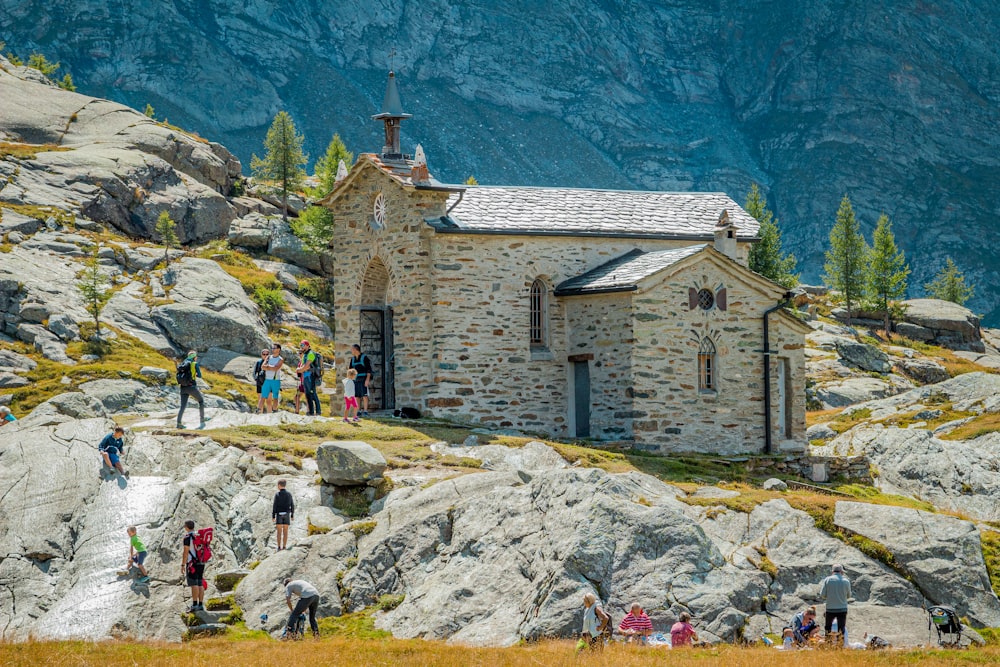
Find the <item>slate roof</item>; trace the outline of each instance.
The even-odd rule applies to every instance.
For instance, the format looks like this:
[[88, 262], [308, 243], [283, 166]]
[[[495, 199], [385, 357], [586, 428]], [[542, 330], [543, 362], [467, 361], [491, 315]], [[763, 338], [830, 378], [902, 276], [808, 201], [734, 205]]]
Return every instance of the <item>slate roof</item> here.
[[413, 187], [417, 189], [451, 192], [457, 192], [463, 190], [465, 186], [455, 186], [443, 184], [432, 176], [426, 182], [414, 182], [412, 176], [414, 163], [412, 159], [384, 159], [381, 155], [373, 153], [364, 153], [359, 156], [357, 161], [346, 179], [336, 185], [332, 192], [318, 202], [327, 206], [339, 197], [342, 191], [342, 185], [353, 180], [356, 174], [361, 172], [360, 168], [364, 162], [370, 162], [404, 187]]
[[566, 296], [635, 290], [639, 281], [705, 249], [705, 243], [678, 249], [648, 252], [637, 249], [557, 285], [554, 291], [555, 296]]
[[722, 210], [728, 210], [731, 221], [738, 227], [738, 239], [756, 238], [759, 223], [725, 193], [681, 193], [560, 188], [469, 186], [460, 198], [453, 194], [448, 205], [455, 205], [447, 217], [428, 221], [437, 231], [460, 233], [571, 235], [576, 236], [624, 236], [628, 237], [711, 240]]

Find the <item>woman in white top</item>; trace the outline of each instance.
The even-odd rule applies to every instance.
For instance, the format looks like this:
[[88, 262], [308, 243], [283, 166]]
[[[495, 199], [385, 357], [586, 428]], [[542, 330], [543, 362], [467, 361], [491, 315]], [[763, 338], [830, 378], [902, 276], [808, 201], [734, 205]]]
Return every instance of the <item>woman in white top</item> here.
[[265, 372], [265, 378], [262, 389], [261, 395], [265, 402], [265, 412], [273, 412], [277, 411], [279, 407], [280, 391], [280, 370], [283, 365], [283, 360], [281, 356], [281, 346], [278, 344], [273, 344], [270, 355], [264, 363], [263, 368]]
[[610, 618], [593, 593], [586, 593], [584, 597], [584, 608], [583, 626], [581, 635], [583, 640], [587, 642], [590, 648], [594, 650], [602, 648], [604, 629], [608, 627]]

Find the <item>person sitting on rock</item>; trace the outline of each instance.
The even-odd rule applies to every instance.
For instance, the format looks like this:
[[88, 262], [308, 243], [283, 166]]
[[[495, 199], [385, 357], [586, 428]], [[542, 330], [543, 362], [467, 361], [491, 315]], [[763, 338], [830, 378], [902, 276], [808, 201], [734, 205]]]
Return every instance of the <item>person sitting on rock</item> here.
[[16, 417], [12, 414], [10, 408], [6, 406], [0, 406], [0, 427], [12, 422], [16, 422]]
[[698, 637], [696, 632], [690, 623], [691, 615], [687, 612], [682, 612], [677, 623], [672, 626], [670, 631], [671, 637], [671, 645], [673, 648], [693, 646], [693, 642], [698, 641]]
[[277, 482], [278, 490], [274, 497], [272, 505], [272, 518], [276, 528], [276, 540], [277, 552], [287, 548], [288, 531], [291, 522], [294, 518], [294, 500], [291, 494], [286, 489], [286, 480], [282, 479]]
[[100, 443], [98, 449], [102, 456], [104, 464], [112, 470], [113, 475], [116, 470], [124, 476], [128, 478], [128, 474], [119, 460], [124, 448], [123, 436], [125, 432], [121, 426], [116, 426], [112, 432], [104, 437]]
[[638, 641], [644, 643], [647, 637], [652, 634], [653, 628], [651, 621], [638, 602], [632, 604], [630, 611], [622, 620], [619, 626], [619, 631], [625, 636], [627, 641]]
[[[304, 580], [293, 580], [287, 577], [283, 583], [285, 587], [286, 603], [291, 612], [286, 629], [286, 635], [291, 635], [294, 631], [298, 617], [308, 609], [310, 627], [314, 638], [319, 638], [319, 630], [316, 615], [320, 599], [320, 593], [313, 585]], [[293, 608], [291, 599], [294, 594], [300, 597], [297, 603]]]

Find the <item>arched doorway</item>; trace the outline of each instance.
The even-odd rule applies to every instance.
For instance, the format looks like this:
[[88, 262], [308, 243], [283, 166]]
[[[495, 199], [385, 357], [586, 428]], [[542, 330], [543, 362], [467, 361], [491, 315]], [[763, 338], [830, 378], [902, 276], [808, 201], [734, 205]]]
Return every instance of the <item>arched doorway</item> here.
[[374, 373], [369, 391], [370, 408], [374, 410], [394, 409], [394, 371], [392, 310], [388, 303], [388, 297], [390, 285], [390, 274], [382, 259], [377, 256], [371, 260], [362, 277], [359, 302], [360, 316], [360, 343], [363, 353], [369, 357]]

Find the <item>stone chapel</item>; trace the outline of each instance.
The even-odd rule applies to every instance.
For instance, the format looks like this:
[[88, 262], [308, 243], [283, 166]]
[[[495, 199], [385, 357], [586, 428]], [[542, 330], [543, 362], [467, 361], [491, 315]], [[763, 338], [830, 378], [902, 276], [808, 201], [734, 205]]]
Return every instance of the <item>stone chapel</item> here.
[[498, 187], [442, 184], [431, 176], [421, 147], [404, 156], [400, 143], [400, 124], [405, 118], [394, 74], [390, 72], [382, 110], [372, 118], [385, 124], [385, 144], [379, 152], [362, 154], [322, 203], [334, 213], [335, 340], [338, 374], [344, 372], [352, 344], [359, 343], [375, 368], [371, 403], [376, 410], [411, 406], [423, 412], [459, 421], [560, 436], [631, 442], [636, 447], [664, 453], [692, 451], [718, 453], [802, 451], [805, 445], [805, 383], [804, 336], [810, 329], [782, 307], [787, 290], [748, 269], [747, 258], [758, 229], [757, 221], [723, 193], [621, 191], [550, 187]]

